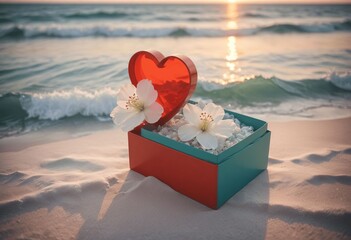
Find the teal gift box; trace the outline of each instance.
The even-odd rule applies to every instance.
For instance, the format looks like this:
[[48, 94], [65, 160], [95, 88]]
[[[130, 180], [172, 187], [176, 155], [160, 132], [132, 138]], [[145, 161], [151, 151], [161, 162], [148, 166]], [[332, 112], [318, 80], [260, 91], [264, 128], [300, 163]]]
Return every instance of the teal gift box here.
[[141, 129], [141, 133], [134, 131], [129, 132], [128, 136], [130, 164], [131, 169], [140, 173], [146, 176], [154, 176], [177, 191], [213, 209], [218, 209], [228, 200], [263, 171], [267, 168], [271, 133], [267, 128], [267, 122], [234, 112], [226, 110], [227, 113], [232, 115], [242, 123], [248, 126], [252, 126], [254, 130], [253, 134], [244, 139], [230, 148], [217, 155], [212, 154], [203, 150], [192, 147], [182, 142], [178, 142], [154, 132], [152, 126], [146, 126]]

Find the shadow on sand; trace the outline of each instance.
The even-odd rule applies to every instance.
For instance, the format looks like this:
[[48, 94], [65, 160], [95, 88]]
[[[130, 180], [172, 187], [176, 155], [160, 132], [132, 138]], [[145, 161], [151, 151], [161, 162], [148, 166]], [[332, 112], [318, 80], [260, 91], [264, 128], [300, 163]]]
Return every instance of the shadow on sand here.
[[145, 177], [135, 172], [130, 171], [127, 176], [125, 181], [119, 192], [113, 200], [103, 217], [99, 220], [87, 219], [81, 228], [77, 239], [190, 239], [238, 239], [242, 238], [253, 239], [264, 239], [266, 234], [266, 230], [268, 215], [269, 187], [269, 181], [267, 171], [265, 171], [227, 202], [223, 207], [218, 210], [213, 210], [189, 198], [178, 193], [163, 183], [152, 177]]

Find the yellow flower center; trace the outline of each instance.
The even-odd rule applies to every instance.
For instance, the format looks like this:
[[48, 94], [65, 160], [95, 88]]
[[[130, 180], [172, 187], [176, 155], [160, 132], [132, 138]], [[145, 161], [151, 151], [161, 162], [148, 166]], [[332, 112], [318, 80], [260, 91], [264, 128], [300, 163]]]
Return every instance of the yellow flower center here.
[[211, 123], [212, 122], [214, 121], [212, 116], [209, 114], [205, 112], [202, 112], [200, 115], [200, 121], [201, 119], [200, 128], [202, 132], [206, 132], [208, 129]]
[[130, 95], [126, 104], [126, 109], [128, 109], [133, 108], [138, 111], [141, 112], [144, 110], [144, 104], [143, 102], [139, 100], [138, 96], [134, 93], [131, 97]]

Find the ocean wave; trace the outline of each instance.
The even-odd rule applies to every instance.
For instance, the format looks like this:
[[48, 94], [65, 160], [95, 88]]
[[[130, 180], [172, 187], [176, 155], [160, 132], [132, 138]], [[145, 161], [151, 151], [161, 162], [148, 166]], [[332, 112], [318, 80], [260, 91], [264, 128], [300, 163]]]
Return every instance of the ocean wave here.
[[[158, 16], [160, 17], [155, 17], [150, 20], [167, 21], [165, 22], [172, 21], [180, 21], [199, 22], [214, 22], [229, 21], [233, 20], [229, 17], [225, 16], [202, 16], [184, 17], [184, 18], [177, 16], [173, 17], [169, 16]], [[271, 18], [267, 15], [256, 13], [247, 12], [247, 13], [240, 14], [237, 19], [248, 18]]]
[[275, 24], [270, 26], [262, 27], [258, 30], [261, 32], [287, 33], [322, 33], [338, 31], [350, 31], [351, 29], [351, 20], [349, 19], [341, 22], [327, 23], [322, 24], [306, 25], [284, 24]]
[[[286, 81], [273, 77], [269, 78], [265, 78], [261, 76], [256, 76], [241, 83], [235, 83], [224, 85], [213, 83], [200, 81], [195, 92], [195, 97], [209, 98], [218, 103], [236, 103], [243, 106], [249, 106], [258, 103], [280, 103], [296, 98], [309, 100], [310, 99], [323, 99], [327, 100], [337, 98], [345, 100], [351, 99], [350, 74], [339, 73], [332, 73], [324, 79], [317, 79], [294, 81]], [[116, 104], [116, 99], [117, 89], [106, 88], [93, 91], [89, 91], [76, 88], [71, 90], [47, 92], [48, 93], [8, 93], [0, 97], [0, 108], [2, 113], [0, 123], [9, 120], [35, 118], [41, 120], [50, 120], [52, 121], [78, 115], [88, 117], [107, 117]]]
[[62, 119], [71, 118], [80, 121], [83, 119], [89, 119], [101, 122], [105, 122], [110, 119], [109, 115], [116, 104], [116, 100], [117, 90], [106, 88], [94, 91], [81, 90], [76, 88], [71, 90], [61, 91], [56, 91], [44, 93], [8, 93], [0, 96], [0, 138], [26, 132], [34, 131], [41, 128], [52, 125], [54, 121]]
[[[59, 13], [49, 14], [45, 13], [39, 14], [33, 13], [35, 14], [28, 14], [12, 16], [6, 15], [0, 18], [0, 23], [14, 23], [20, 21], [24, 21], [28, 23], [35, 22], [41, 22], [45, 23], [46, 22], [60, 21], [75, 20], [89, 20], [110, 19], [112, 20], [116, 19], [131, 18], [135, 15], [124, 12], [118, 11], [97, 11], [83, 12], [85, 11], [80, 12], [66, 13]], [[142, 15], [138, 12], [138, 16]]]
[[[131, 19], [137, 19], [146, 14], [140, 11], [136, 14], [119, 11], [107, 11], [101, 10], [99, 11], [79, 11], [71, 13], [63, 13], [41, 14], [32, 14], [16, 15], [16, 17], [6, 15], [0, 18], [0, 24], [5, 23], [15, 23], [19, 21], [24, 21], [28, 23], [33, 22], [45, 22], [77, 20], [95, 20], [104, 19], [108, 20]], [[204, 16], [186, 17], [183, 19], [178, 16], [173, 16], [168, 15], [166, 16], [156, 16], [149, 19], [149, 20], [154, 21], [177, 21], [182, 20], [192, 22], [209, 22], [224, 21], [231, 20], [224, 16], [212, 16], [210, 17]], [[262, 14], [250, 12], [239, 14], [238, 18], [269, 18], [269, 16]]]
[[247, 13], [245, 13], [239, 16], [240, 19], [240, 17], [249, 18], [269, 18], [269, 16], [267, 15], [257, 13], [253, 13], [249, 12]]
[[0, 96], [0, 107], [2, 114], [0, 118], [0, 123], [19, 121], [23, 121], [26, 119], [35, 118], [39, 120], [57, 120], [68, 117], [79, 115], [87, 117], [95, 117], [108, 116], [111, 111], [116, 104], [116, 91], [109, 88], [93, 91], [87, 91], [76, 89], [65, 91], [57, 91], [45, 93], [10, 93]]
[[75, 89], [67, 91], [57, 91], [46, 93], [37, 93], [30, 95], [20, 95], [19, 99], [21, 106], [26, 112], [29, 118], [35, 118], [49, 120], [57, 120], [65, 117], [69, 117], [77, 115], [88, 116], [108, 116], [113, 108], [116, 104], [116, 91], [109, 88], [98, 90], [91, 92], [78, 89]]
[[[240, 83], [232, 83], [224, 85], [200, 81], [194, 94], [194, 99], [209, 99], [230, 109], [234, 108], [249, 114], [262, 114], [278, 116], [285, 116], [310, 117], [309, 112], [325, 107], [338, 109], [343, 112], [351, 108], [350, 74], [334, 72], [322, 79], [308, 79], [296, 81], [285, 81], [275, 77], [267, 78], [257, 76]], [[68, 90], [38, 93], [8, 93], [0, 96], [0, 138], [33, 131], [46, 127], [54, 125], [59, 122], [81, 122], [102, 123], [110, 120], [109, 114], [116, 105], [117, 89], [105, 88], [92, 91], [76, 88]]]
[[344, 72], [340, 73], [332, 71], [332, 72], [329, 73], [326, 78], [327, 79], [333, 84], [339, 88], [351, 91], [351, 72]]
[[279, 104], [297, 98], [303, 100], [312, 100], [316, 99], [327, 100], [340, 99], [344, 100], [348, 98], [351, 101], [350, 74], [333, 72], [321, 79], [308, 79], [296, 81], [287, 81], [279, 79], [275, 77], [265, 78], [261, 76], [257, 76], [238, 83], [232, 83], [224, 85], [216, 83], [206, 82], [200, 82], [194, 95], [202, 98], [211, 99], [219, 103], [228, 103], [232, 102], [242, 106], [256, 105], [258, 103], [262, 103]]
[[64, 15], [61, 17], [72, 19], [113, 19], [122, 18], [130, 16], [130, 14], [123, 12], [113, 12], [100, 11], [96, 12], [80, 12], [69, 14]]
[[77, 26], [55, 25], [44, 25], [40, 27], [28, 25], [13, 25], [13, 26], [0, 29], [0, 38], [5, 39], [55, 38], [68, 38], [91, 37], [148, 37], [152, 38], [163, 37], [182, 37], [186, 36], [197, 37], [212, 37], [237, 36], [243, 36], [260, 34], [265, 33], [283, 34], [290, 33], [324, 33], [338, 31], [351, 31], [351, 20], [344, 20], [346, 21], [311, 25], [278, 24], [253, 28], [235, 29], [230, 30], [213, 28], [189, 28], [185, 27], [153, 28], [117, 28], [101, 25], [85, 27]]

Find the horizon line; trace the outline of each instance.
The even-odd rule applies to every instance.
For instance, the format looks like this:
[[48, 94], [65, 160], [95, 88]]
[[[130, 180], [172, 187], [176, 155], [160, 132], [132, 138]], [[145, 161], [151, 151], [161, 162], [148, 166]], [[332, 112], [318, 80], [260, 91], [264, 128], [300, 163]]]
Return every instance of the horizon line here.
[[[90, 4], [95, 5], [103, 4], [120, 5], [124, 4], [133, 5], [177, 5], [181, 4], [190, 5], [214, 5], [223, 4], [225, 5], [230, 4], [234, 3], [222, 2], [206, 2], [202, 3], [198, 2], [169, 2], [171, 1], [165, 2], [127, 2], [112, 2], [108, 1], [92, 2], [84, 2], [78, 1], [66, 2], [58, 1], [42, 2], [32, 1], [34, 2], [12, 1], [2, 1], [0, 0], [0, 4], [45, 4], [52, 5], [56, 4], [63, 5], [67, 4], [82, 5], [86, 5]], [[300, 2], [293, 1], [289, 2], [268, 2], [264, 3], [260, 2], [251, 2], [247, 3], [243, 2], [237, 2], [233, 4], [240, 5], [254, 5], [252, 4], [259, 5], [291, 5], [289, 4], [298, 5], [351, 5], [351, 2], [342, 2], [344, 1], [337, 2]]]

